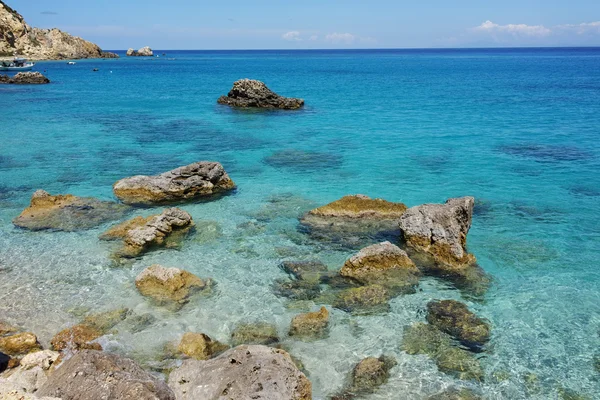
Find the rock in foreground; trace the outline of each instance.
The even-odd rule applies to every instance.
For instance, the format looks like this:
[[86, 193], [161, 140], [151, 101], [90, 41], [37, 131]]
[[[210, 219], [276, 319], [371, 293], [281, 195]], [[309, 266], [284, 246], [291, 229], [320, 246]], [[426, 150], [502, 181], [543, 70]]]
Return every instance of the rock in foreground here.
[[8, 355], [12, 356], [24, 354], [37, 350], [41, 349], [40, 345], [35, 334], [29, 332], [26, 332], [4, 337], [0, 337], [0, 351]]
[[65, 361], [49, 378], [35, 395], [42, 396], [51, 396], [58, 397], [64, 400], [96, 400], [100, 399], [147, 400], [175, 400], [175, 396], [169, 387], [163, 382], [143, 370], [131, 360], [116, 355], [90, 350], [77, 352], [73, 357]]
[[223, 96], [218, 99], [218, 103], [235, 107], [246, 108], [288, 109], [297, 109], [304, 106], [304, 100], [295, 98], [286, 98], [279, 95], [270, 90], [263, 82], [255, 80], [243, 79], [235, 82], [227, 96]]
[[212, 339], [207, 335], [202, 333], [188, 332], [183, 335], [183, 336], [177, 347], [178, 353], [197, 360], [207, 360], [228, 349], [229, 346]]
[[357, 396], [360, 396], [374, 392], [380, 386], [386, 383], [390, 376], [390, 370], [398, 363], [394, 357], [382, 356], [378, 358], [374, 357], [368, 357], [360, 361], [354, 368], [352, 372], [350, 385], [342, 395], [334, 396], [332, 400], [348, 400], [353, 399]]
[[206, 361], [188, 360], [180, 367], [170, 374], [169, 383], [178, 400], [217, 400], [226, 399], [297, 400], [308, 400], [312, 399], [310, 382], [303, 373], [298, 370], [288, 353], [282, 350], [256, 345], [248, 346], [244, 345], [232, 349], [213, 359]]
[[324, 306], [319, 311], [300, 314], [294, 317], [291, 323], [289, 334], [291, 336], [299, 337], [305, 339], [318, 339], [322, 338], [327, 334], [329, 321], [329, 312]]
[[31, 230], [41, 230], [50, 229], [62, 231], [73, 231], [93, 228], [103, 223], [120, 218], [129, 211], [129, 207], [117, 203], [101, 201], [94, 198], [81, 198], [69, 194], [53, 196], [43, 190], [38, 190], [33, 194], [30, 204], [18, 217], [13, 220], [13, 225]]
[[46, 84], [50, 83], [50, 80], [39, 72], [19, 72], [12, 78], [7, 75], [0, 75], [0, 84]]
[[217, 162], [201, 161], [154, 176], [139, 175], [120, 180], [112, 186], [116, 197], [126, 204], [135, 204], [146, 205], [185, 201], [196, 199], [231, 190], [235, 188], [235, 184], [229, 177], [221, 164]]
[[133, 48], [129, 48], [126, 53], [127, 56], [136, 56], [147, 57], [151, 57], [153, 56], [153, 52], [151, 48], [147, 46], [144, 47], [138, 50], [134, 50]]
[[135, 281], [136, 286], [142, 295], [150, 297], [159, 302], [169, 302], [184, 303], [194, 291], [205, 289], [208, 284], [190, 272], [176, 268], [166, 268], [157, 264], [147, 268], [138, 275]]

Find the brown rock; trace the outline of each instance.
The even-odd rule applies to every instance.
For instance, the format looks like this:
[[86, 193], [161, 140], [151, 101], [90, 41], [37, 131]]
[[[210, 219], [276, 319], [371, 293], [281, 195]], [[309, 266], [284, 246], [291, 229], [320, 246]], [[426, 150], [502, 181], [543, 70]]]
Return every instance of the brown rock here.
[[334, 398], [340, 400], [353, 398], [357, 395], [362, 395], [372, 393], [380, 386], [386, 383], [390, 375], [389, 371], [397, 364], [396, 359], [392, 357], [382, 356], [378, 358], [374, 357], [368, 357], [360, 361], [353, 369], [351, 379], [351, 384], [344, 394]]
[[201, 290], [207, 288], [207, 283], [201, 279], [187, 271], [176, 268], [167, 268], [157, 264], [147, 268], [138, 275], [135, 282], [137, 288], [143, 296], [150, 297], [159, 302], [170, 302], [185, 303], [191, 294], [195, 291]]
[[390, 293], [386, 288], [380, 285], [371, 285], [362, 287], [346, 289], [340, 292], [333, 303], [334, 307], [357, 315], [374, 314], [389, 311], [389, 307]]
[[102, 332], [92, 327], [83, 324], [79, 324], [63, 330], [56, 334], [51, 341], [51, 345], [54, 351], [73, 350], [81, 350], [85, 349], [92, 350], [102, 350], [100, 343], [90, 343], [102, 336]]
[[294, 317], [291, 323], [289, 334], [291, 336], [296, 336], [308, 339], [316, 339], [324, 337], [327, 333], [329, 321], [329, 312], [324, 306], [319, 311], [300, 314]]
[[237, 326], [232, 333], [231, 338], [234, 346], [238, 346], [244, 344], [267, 345], [272, 345], [278, 343], [279, 339], [276, 325], [260, 322], [258, 323], [244, 323]]
[[33, 351], [42, 349], [38, 342], [37, 338], [35, 334], [28, 332], [20, 333], [9, 336], [4, 337], [0, 337], [0, 351], [11, 356], [25, 354]]
[[466, 346], [474, 350], [478, 350], [482, 346], [489, 341], [490, 335], [490, 329], [489, 324], [471, 312], [465, 304], [454, 300], [445, 300], [441, 301], [433, 301], [427, 304], [427, 308], [428, 312], [427, 317], [427, 321], [432, 325], [454, 337]]
[[230, 347], [217, 341], [212, 340], [209, 336], [202, 333], [197, 333], [189, 332], [184, 334], [177, 348], [178, 352], [196, 360], [207, 360], [217, 355], [222, 352], [227, 350]]
[[261, 81], [246, 79], [242, 79], [234, 82], [233, 87], [230, 91], [227, 96], [222, 96], [218, 99], [218, 103], [235, 107], [248, 108], [287, 109], [297, 109], [304, 106], [304, 100], [295, 98], [287, 98], [280, 96], [272, 91]]

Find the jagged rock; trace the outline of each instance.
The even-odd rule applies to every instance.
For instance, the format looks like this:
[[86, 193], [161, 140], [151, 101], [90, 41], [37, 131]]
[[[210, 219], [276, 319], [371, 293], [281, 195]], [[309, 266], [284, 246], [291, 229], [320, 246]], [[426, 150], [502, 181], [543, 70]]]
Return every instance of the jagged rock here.
[[345, 289], [339, 293], [333, 303], [334, 307], [357, 315], [381, 313], [389, 311], [390, 307], [389, 303], [390, 297], [389, 291], [384, 287], [380, 285], [371, 285], [355, 288]]
[[137, 50], [132, 49], [134, 48], [129, 48], [126, 53], [127, 56], [136, 56], [151, 57], [153, 56], [153, 52], [151, 48], [147, 46], [144, 47]]
[[48, 350], [40, 351], [28, 354], [20, 360], [20, 367], [25, 370], [32, 369], [38, 367], [44, 370], [49, 370], [52, 365], [56, 362], [60, 355], [60, 353], [54, 351]]
[[123, 239], [123, 246], [114, 255], [119, 258], [130, 258], [137, 257], [156, 247], [177, 247], [193, 226], [193, 221], [191, 215], [185, 211], [178, 208], [170, 208], [164, 210], [161, 214], [151, 216], [146, 218], [138, 217], [115, 226], [101, 235], [101, 239], [108, 240]]
[[36, 335], [30, 332], [25, 332], [4, 337], [0, 337], [0, 351], [8, 355], [12, 356], [24, 354], [37, 350], [42, 349], [37, 339]]
[[140, 368], [137, 364], [130, 360], [117, 355], [88, 350], [76, 353], [73, 357], [65, 361], [49, 378], [36, 394], [40, 396], [56, 396], [66, 400], [95, 400], [99, 399], [148, 400], [175, 400], [175, 396], [171, 390], [166, 384]]
[[384, 238], [399, 237], [399, 222], [401, 217], [408, 207], [402, 203], [395, 203], [380, 199], [373, 199], [361, 194], [347, 196], [321, 207], [312, 210], [303, 216], [300, 220], [301, 227], [314, 239], [327, 242], [339, 243], [344, 246], [354, 248]]
[[176, 268], [168, 268], [155, 264], [142, 271], [136, 278], [135, 285], [142, 295], [149, 297], [161, 303], [169, 302], [184, 303], [188, 300], [189, 296], [196, 291], [202, 290], [208, 288], [208, 283], [191, 273], [187, 271]]
[[327, 334], [329, 322], [329, 312], [325, 307], [321, 307], [319, 311], [300, 314], [294, 317], [291, 323], [289, 335], [299, 337], [306, 339], [318, 339], [323, 338]]
[[390, 370], [398, 363], [394, 357], [382, 356], [378, 358], [374, 357], [368, 357], [360, 361], [354, 368], [352, 372], [350, 385], [342, 395], [334, 396], [333, 400], [349, 400], [357, 396], [368, 394], [373, 392], [380, 386], [386, 383], [390, 375]]
[[12, 369], [3, 374], [4, 379], [0, 379], [0, 399], [6, 399], [2, 396], [2, 392], [7, 389], [10, 390], [18, 390], [27, 393], [32, 393], [37, 391], [47, 380], [47, 373], [40, 367], [36, 367], [29, 369], [25, 369], [20, 367], [18, 368]]
[[244, 323], [237, 326], [232, 333], [231, 337], [233, 346], [238, 346], [243, 344], [252, 345], [272, 345], [278, 343], [279, 339], [276, 325], [260, 322], [258, 323]]
[[63, 330], [58, 333], [52, 338], [51, 343], [52, 348], [56, 351], [65, 351], [63, 350], [75, 351], [87, 349], [90, 350], [102, 350], [102, 346], [98, 343], [92, 342], [102, 336], [103, 332], [87, 325], [82, 324], [78, 324]]
[[312, 400], [311, 384], [304, 374], [297, 369], [288, 353], [283, 350], [254, 345], [249, 346], [243, 345], [230, 350], [213, 359], [206, 361], [188, 360], [184, 361], [183, 365], [170, 374], [169, 383], [178, 400], [189, 400], [248, 399], [259, 398], [263, 400]]
[[200, 333], [189, 332], [184, 334], [177, 348], [178, 352], [188, 357], [198, 360], [207, 360], [228, 349], [230, 347], [212, 339], [207, 335]]
[[222, 96], [218, 99], [218, 103], [235, 107], [248, 108], [291, 109], [297, 109], [304, 106], [304, 100], [295, 98], [286, 98], [279, 95], [270, 90], [263, 82], [255, 80], [246, 79], [242, 79], [234, 82], [233, 87], [230, 91], [227, 96]]
[[43, 190], [37, 190], [32, 196], [30, 204], [18, 217], [13, 220], [13, 224], [19, 227], [31, 230], [39, 230], [50, 229], [62, 231], [73, 231], [93, 228], [103, 223], [120, 218], [129, 211], [129, 207], [117, 203], [102, 201], [92, 198], [81, 198], [69, 194], [54, 196]]
[[389, 242], [385, 242], [368, 246], [346, 261], [340, 272], [341, 276], [353, 279], [364, 285], [377, 284], [381, 285], [396, 293], [406, 293], [414, 291], [414, 288], [418, 283], [420, 272], [413, 262], [404, 251]]
[[58, 59], [102, 58], [102, 51], [97, 45], [56, 29], [42, 29], [29, 27], [21, 15], [2, 1], [0, 1], [0, 56], [12, 56], [15, 52], [22, 56], [39, 60]]
[[123, 202], [129, 204], [139, 204], [144, 205], [177, 202], [202, 198], [234, 189], [235, 185], [226, 172], [221, 164], [217, 162], [201, 161], [154, 176], [139, 175], [120, 180], [113, 185], [113, 190], [116, 196]]
[[46, 84], [50, 83], [50, 80], [39, 72], [19, 72], [12, 78], [6, 75], [0, 75], [0, 84]]
[[475, 263], [475, 256], [467, 252], [466, 245], [467, 235], [471, 225], [474, 202], [474, 197], [461, 197], [447, 200], [445, 204], [426, 204], [410, 208], [402, 216], [400, 220], [400, 228], [404, 239], [408, 245], [416, 250], [431, 255], [437, 262], [452, 267]]
[[490, 337], [490, 329], [489, 324], [472, 313], [465, 304], [454, 300], [444, 300], [442, 301], [433, 301], [427, 304], [427, 308], [428, 312], [427, 317], [428, 322], [442, 331], [452, 336], [466, 346], [472, 349], [477, 350], [488, 342]]

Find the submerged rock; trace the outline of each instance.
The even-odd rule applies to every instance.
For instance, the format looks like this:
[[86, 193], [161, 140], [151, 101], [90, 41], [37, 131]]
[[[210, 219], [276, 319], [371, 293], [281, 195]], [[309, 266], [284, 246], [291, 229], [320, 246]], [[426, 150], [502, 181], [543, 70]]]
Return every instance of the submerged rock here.
[[312, 300], [318, 297], [321, 293], [321, 287], [318, 281], [304, 280], [295, 280], [291, 281], [287, 280], [276, 280], [273, 285], [273, 291], [276, 295], [294, 300]]
[[64, 231], [72, 231], [89, 229], [109, 221], [121, 218], [129, 211], [129, 207], [117, 203], [102, 201], [92, 198], [81, 198], [69, 194], [54, 196], [43, 190], [38, 190], [33, 194], [30, 204], [18, 217], [13, 220], [13, 225], [31, 230], [39, 230], [50, 229]]
[[178, 208], [170, 208], [165, 210], [161, 214], [151, 216], [146, 218], [138, 217], [120, 224], [110, 229], [101, 236], [101, 239], [110, 240], [123, 239], [123, 247], [114, 254], [118, 258], [131, 258], [139, 256], [155, 247], [176, 247], [194, 225], [191, 215], [185, 211]]
[[175, 396], [167, 385], [142, 369], [132, 361], [114, 354], [88, 350], [77, 353], [72, 357], [64, 362], [49, 378], [35, 395], [42, 396], [56, 396], [66, 400], [73, 399], [82, 400], [115, 399], [166, 400], [175, 400]]
[[19, 72], [12, 78], [6, 75], [0, 75], [0, 84], [46, 84], [50, 83], [50, 80], [39, 72]]
[[310, 381], [306, 377], [294, 364], [288, 353], [282, 350], [261, 346], [249, 346], [243, 345], [230, 350], [213, 359], [207, 361], [189, 360], [184, 361], [183, 365], [171, 373], [169, 377], [169, 385], [173, 390], [178, 400], [189, 400], [248, 399], [259, 398], [263, 400], [308, 400], [312, 399], [312, 390]]
[[51, 343], [52, 349], [56, 351], [77, 351], [86, 349], [91, 350], [102, 350], [102, 346], [98, 343], [92, 342], [94, 341], [102, 336], [103, 332], [93, 327], [83, 324], [78, 324], [63, 330], [58, 333], [52, 338]]
[[390, 371], [397, 363], [396, 359], [393, 357], [382, 356], [378, 358], [374, 357], [368, 357], [360, 361], [354, 368], [352, 374], [352, 382], [350, 387], [347, 392], [353, 395], [358, 395], [372, 393], [380, 386], [386, 383], [390, 376]]
[[142, 271], [136, 278], [135, 285], [142, 295], [152, 298], [160, 303], [168, 302], [185, 303], [193, 292], [208, 288], [208, 284], [204, 281], [190, 272], [176, 268], [168, 268], [155, 264]]
[[10, 356], [20, 355], [42, 349], [35, 334], [29, 332], [25, 332], [4, 337], [0, 337], [0, 351]]
[[147, 46], [144, 47], [137, 50], [132, 49], [134, 48], [129, 48], [126, 53], [126, 56], [134, 56], [147, 57], [151, 57], [153, 56], [153, 52], [151, 48]]
[[297, 280], [312, 281], [320, 281], [323, 276], [328, 272], [327, 266], [321, 262], [316, 260], [310, 260], [306, 261], [285, 261], [280, 264], [280, 268], [285, 272], [289, 274]]
[[445, 300], [441, 301], [433, 301], [427, 304], [427, 308], [428, 312], [427, 317], [428, 322], [442, 331], [452, 336], [471, 349], [477, 350], [488, 342], [490, 337], [490, 328], [488, 323], [478, 317], [468, 309], [466, 305], [460, 302], [453, 300]]
[[230, 347], [212, 339], [207, 335], [200, 333], [189, 332], [184, 334], [177, 348], [178, 352], [188, 357], [198, 360], [207, 360], [228, 349]]
[[365, 244], [369, 244], [378, 238], [390, 238], [399, 236], [398, 222], [408, 207], [401, 203], [395, 203], [380, 199], [373, 199], [363, 195], [353, 195], [344, 197], [327, 205], [311, 210], [300, 219], [301, 228], [315, 239], [327, 242], [339, 242], [353, 248]]
[[131, 313], [131, 310], [127, 308], [121, 308], [104, 312], [90, 314], [84, 318], [81, 324], [88, 326], [97, 330], [101, 332], [107, 332], [122, 321], [126, 319]]
[[291, 323], [289, 335], [299, 337], [306, 339], [319, 339], [324, 337], [327, 335], [329, 322], [329, 312], [325, 307], [321, 307], [319, 311], [300, 314], [294, 317]]
[[345, 289], [339, 293], [333, 303], [333, 307], [358, 315], [382, 313], [389, 311], [390, 307], [389, 303], [390, 297], [389, 291], [384, 287], [380, 285], [371, 285], [355, 288]]
[[304, 106], [304, 100], [295, 98], [286, 98], [279, 95], [270, 90], [263, 82], [256, 80], [242, 79], [234, 82], [233, 87], [226, 96], [222, 96], [216, 101], [220, 104], [243, 108], [257, 108], [280, 109], [297, 109]]
[[384, 286], [393, 292], [406, 293], [413, 291], [419, 280], [420, 272], [413, 262], [404, 251], [389, 242], [385, 242], [369, 246], [363, 249], [357, 254], [347, 260], [340, 271], [340, 275], [352, 279], [364, 285], [377, 284]]
[[273, 324], [258, 322], [260, 323], [244, 323], [237, 326], [232, 333], [231, 337], [233, 346], [238, 346], [243, 344], [266, 345], [272, 345], [279, 342], [277, 327]]
[[15, 333], [19, 331], [19, 329], [18, 328], [11, 325], [2, 321], [0, 321], [0, 337], [3, 336], [13, 333]]
[[126, 204], [147, 205], [179, 202], [198, 199], [229, 191], [235, 188], [235, 185], [219, 162], [201, 161], [154, 176], [139, 175], [119, 180], [113, 186], [113, 190], [116, 197]]

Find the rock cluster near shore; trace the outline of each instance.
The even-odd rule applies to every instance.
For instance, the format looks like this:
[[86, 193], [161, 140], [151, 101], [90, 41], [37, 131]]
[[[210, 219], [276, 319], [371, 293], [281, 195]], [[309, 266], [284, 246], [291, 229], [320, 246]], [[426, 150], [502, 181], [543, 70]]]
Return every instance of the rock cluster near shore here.
[[283, 97], [272, 91], [261, 81], [245, 79], [234, 82], [233, 87], [227, 95], [219, 98], [218, 103], [235, 107], [244, 108], [286, 109], [290, 110], [300, 108], [304, 106], [304, 100], [295, 98], [289, 98]]
[[127, 56], [150, 57], [154, 55], [152, 50], [150, 47], [146, 46], [137, 50], [132, 49], [134, 48], [129, 48], [126, 53]]
[[39, 72], [18, 72], [15, 76], [11, 77], [7, 75], [0, 75], [0, 84], [36, 84], [46, 84], [50, 83], [50, 80]]

